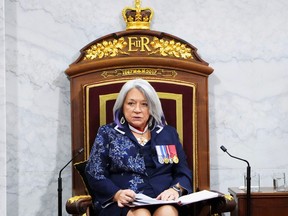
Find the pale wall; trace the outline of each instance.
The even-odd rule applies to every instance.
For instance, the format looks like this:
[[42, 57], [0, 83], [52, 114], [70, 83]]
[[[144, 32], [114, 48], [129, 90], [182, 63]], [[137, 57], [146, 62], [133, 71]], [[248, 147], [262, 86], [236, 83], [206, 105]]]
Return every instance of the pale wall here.
[[[65, 69], [78, 57], [81, 48], [95, 39], [110, 33], [125, 30], [125, 25], [121, 16], [121, 10], [126, 6], [132, 6], [135, 1], [103, 0], [61, 0], [16, 0], [2, 0], [0, 7], [0, 66], [1, 70], [0, 77], [0, 189], [1, 197], [0, 201], [1, 215], [7, 209], [8, 216], [46, 216], [57, 215], [57, 181], [59, 169], [71, 158], [69, 82], [64, 73]], [[261, 185], [272, 186], [271, 174], [275, 171], [284, 171], [288, 174], [287, 146], [288, 134], [288, 77], [287, 73], [288, 63], [288, 4], [286, 0], [238, 0], [208, 0], [202, 1], [180, 0], [142, 0], [142, 6], [150, 6], [156, 11], [151, 29], [168, 33], [181, 38], [198, 48], [199, 53], [216, 71], [209, 77], [211, 177], [211, 188], [227, 193], [227, 187], [243, 185], [243, 174], [246, 170], [246, 164], [231, 158], [220, 150], [220, 145], [225, 145], [231, 154], [248, 159], [254, 171], [261, 173]], [[65, 201], [71, 194], [71, 165], [63, 171], [63, 207]], [[4, 55], [4, 43], [6, 48]]]

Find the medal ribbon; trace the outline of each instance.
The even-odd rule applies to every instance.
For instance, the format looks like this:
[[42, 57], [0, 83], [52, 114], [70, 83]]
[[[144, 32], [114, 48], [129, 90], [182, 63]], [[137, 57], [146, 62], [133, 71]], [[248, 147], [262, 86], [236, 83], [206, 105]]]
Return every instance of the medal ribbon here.
[[169, 151], [171, 156], [169, 157], [174, 158], [172, 157], [177, 156], [176, 146], [174, 145], [168, 145]]
[[166, 145], [166, 150], [168, 154], [169, 159], [168, 157], [170, 163], [173, 163], [173, 155], [171, 154], [169, 146], [171, 145]]
[[162, 145], [160, 146], [162, 154], [164, 159], [167, 158], [168, 160], [168, 156], [169, 157], [167, 153], [164, 145]]
[[162, 156], [162, 155], [161, 151], [160, 146], [156, 146], [156, 151], [158, 156]]
[[160, 146], [157, 146], [156, 144], [156, 150], [158, 158], [159, 163], [162, 164], [164, 163], [164, 159], [162, 154]]
[[174, 145], [169, 145], [169, 150], [171, 154], [171, 157], [174, 159], [172, 159], [174, 163], [177, 163], [175, 164], [179, 163], [179, 159], [177, 155], [177, 153], [176, 146]]
[[169, 158], [167, 157], [169, 157], [166, 150], [166, 146], [164, 145], [160, 145], [161, 151], [163, 156], [164, 162], [165, 164], [169, 163]]

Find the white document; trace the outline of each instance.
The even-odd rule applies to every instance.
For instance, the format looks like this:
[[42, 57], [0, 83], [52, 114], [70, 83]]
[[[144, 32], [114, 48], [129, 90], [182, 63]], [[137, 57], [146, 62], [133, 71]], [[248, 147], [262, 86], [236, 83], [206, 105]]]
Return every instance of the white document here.
[[204, 190], [197, 192], [182, 196], [176, 200], [162, 201], [164, 200], [158, 200], [154, 198], [152, 198], [143, 194], [136, 194], [136, 196], [135, 201], [130, 204], [129, 206], [133, 207], [134, 206], [155, 205], [164, 204], [172, 204], [185, 205], [196, 202], [210, 199], [218, 197], [219, 195], [218, 193], [209, 191], [207, 190]]

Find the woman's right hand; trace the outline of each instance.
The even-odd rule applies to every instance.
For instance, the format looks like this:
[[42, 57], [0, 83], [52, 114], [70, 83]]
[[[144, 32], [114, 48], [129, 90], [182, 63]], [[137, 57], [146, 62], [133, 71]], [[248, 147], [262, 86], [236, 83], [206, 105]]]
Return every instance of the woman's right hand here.
[[135, 195], [136, 195], [134, 191], [130, 189], [123, 189], [125, 190], [121, 190], [117, 191], [113, 198], [113, 201], [117, 202], [117, 203], [119, 207], [123, 207], [129, 203], [133, 202], [135, 199]]

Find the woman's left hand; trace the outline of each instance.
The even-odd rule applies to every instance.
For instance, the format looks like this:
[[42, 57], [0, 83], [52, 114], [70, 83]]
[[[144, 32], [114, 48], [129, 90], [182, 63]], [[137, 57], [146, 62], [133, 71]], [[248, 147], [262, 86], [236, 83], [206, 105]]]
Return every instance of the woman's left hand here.
[[174, 188], [170, 188], [166, 190], [165, 190], [160, 194], [156, 197], [156, 199], [161, 200], [167, 201], [168, 200], [175, 200], [179, 198], [179, 196], [178, 192], [173, 189]]

